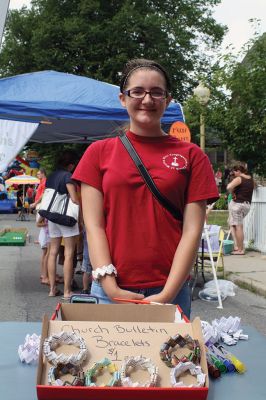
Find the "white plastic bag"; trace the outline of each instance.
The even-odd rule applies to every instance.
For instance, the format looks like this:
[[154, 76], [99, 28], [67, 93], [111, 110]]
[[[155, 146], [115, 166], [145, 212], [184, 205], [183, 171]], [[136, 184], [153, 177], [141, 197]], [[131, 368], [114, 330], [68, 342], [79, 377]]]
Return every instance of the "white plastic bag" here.
[[[226, 280], [218, 279], [217, 282], [218, 282], [218, 286], [221, 292], [225, 297], [230, 296], [235, 296], [235, 292], [237, 288], [237, 287], [233, 282]], [[204, 288], [208, 288], [212, 289], [212, 288], [216, 289], [215, 281], [213, 280], [210, 281], [205, 283]]]
[[[218, 297], [215, 283], [214, 279], [210, 281], [205, 283], [204, 287], [198, 294], [200, 299], [207, 301], [217, 301]], [[221, 298], [222, 301], [226, 299], [227, 296], [235, 296], [235, 291], [237, 287], [233, 282], [225, 280], [217, 280], [218, 286], [220, 290], [220, 294]]]

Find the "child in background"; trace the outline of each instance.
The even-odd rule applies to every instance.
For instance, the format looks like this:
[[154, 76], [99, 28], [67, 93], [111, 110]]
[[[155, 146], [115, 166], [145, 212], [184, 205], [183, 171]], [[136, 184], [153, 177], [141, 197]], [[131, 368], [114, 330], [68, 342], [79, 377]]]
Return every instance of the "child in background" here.
[[87, 239], [86, 235], [86, 231], [84, 229], [83, 236], [83, 260], [81, 270], [83, 273], [83, 288], [82, 293], [85, 294], [90, 294], [90, 290], [92, 279], [92, 268], [89, 256]]
[[48, 270], [47, 265], [49, 250], [49, 246], [50, 240], [48, 228], [48, 221], [44, 218], [40, 216], [38, 218], [37, 225], [40, 229], [39, 237], [38, 239], [40, 246], [42, 250], [41, 265], [41, 272], [40, 276], [41, 284], [49, 285]]

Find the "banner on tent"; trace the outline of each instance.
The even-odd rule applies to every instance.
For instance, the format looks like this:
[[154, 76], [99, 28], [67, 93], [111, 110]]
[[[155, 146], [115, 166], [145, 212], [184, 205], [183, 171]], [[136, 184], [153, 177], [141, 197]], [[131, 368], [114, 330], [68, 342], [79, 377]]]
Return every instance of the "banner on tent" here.
[[31, 137], [39, 125], [36, 123], [32, 123], [16, 121], [4, 120], [0, 120], [0, 173], [4, 171], [8, 165], [22, 149]]

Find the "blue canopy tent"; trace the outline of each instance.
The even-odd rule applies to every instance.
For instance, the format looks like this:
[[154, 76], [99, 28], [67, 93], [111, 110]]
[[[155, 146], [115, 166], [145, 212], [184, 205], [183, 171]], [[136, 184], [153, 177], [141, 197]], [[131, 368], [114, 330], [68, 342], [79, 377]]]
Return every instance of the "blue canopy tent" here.
[[[121, 106], [118, 96], [120, 90], [117, 86], [84, 77], [53, 71], [41, 71], [0, 79], [0, 120], [21, 121], [40, 124], [28, 140], [43, 143], [84, 143], [115, 135], [119, 132], [119, 128], [128, 121], [127, 111]], [[179, 103], [171, 102], [164, 115], [162, 121], [164, 129], [168, 130], [172, 122], [184, 120], [182, 109]]]

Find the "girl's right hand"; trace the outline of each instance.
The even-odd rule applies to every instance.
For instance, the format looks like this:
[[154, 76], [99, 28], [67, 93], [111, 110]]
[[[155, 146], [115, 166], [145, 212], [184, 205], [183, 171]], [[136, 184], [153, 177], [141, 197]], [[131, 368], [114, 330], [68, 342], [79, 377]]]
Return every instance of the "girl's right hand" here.
[[[139, 300], [143, 300], [145, 296], [142, 294], [132, 292], [128, 290], [120, 289], [122, 288], [117, 287], [117, 289], [113, 294], [112, 292], [111, 298], [108, 293], [108, 297], [112, 300], [114, 298], [126, 299]], [[120, 301], [119, 303], [121, 303]]]
[[135, 293], [128, 290], [123, 289], [118, 286], [114, 275], [105, 275], [101, 280], [101, 284], [103, 288], [104, 291], [109, 298], [109, 299], [118, 298], [123, 298], [127, 299], [140, 300], [144, 299], [144, 295], [142, 294]]

